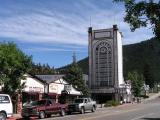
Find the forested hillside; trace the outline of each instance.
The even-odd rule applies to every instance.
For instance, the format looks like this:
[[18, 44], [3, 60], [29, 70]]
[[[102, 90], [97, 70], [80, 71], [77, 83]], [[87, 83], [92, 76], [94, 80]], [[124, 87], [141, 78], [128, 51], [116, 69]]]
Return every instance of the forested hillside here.
[[[160, 41], [153, 39], [152, 39], [138, 43], [129, 45], [124, 45], [123, 48], [123, 61], [124, 77], [126, 77], [127, 73], [131, 71], [135, 71], [139, 72], [143, 74], [146, 74], [155, 81], [160, 81]], [[83, 72], [83, 73], [88, 74], [88, 57], [79, 61], [78, 60], [78, 65], [82, 68]], [[67, 67], [67, 66], [63, 67], [59, 69], [64, 71]]]

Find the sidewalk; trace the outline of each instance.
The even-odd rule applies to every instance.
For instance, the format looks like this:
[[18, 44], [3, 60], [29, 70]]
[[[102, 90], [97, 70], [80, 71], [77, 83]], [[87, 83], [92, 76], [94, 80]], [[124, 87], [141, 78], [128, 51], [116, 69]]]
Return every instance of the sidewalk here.
[[149, 94], [149, 98], [143, 99], [143, 103], [147, 102], [148, 101], [152, 100], [160, 96], [160, 92], [158, 93], [151, 93]]
[[13, 114], [13, 116], [9, 118], [6, 119], [8, 120], [13, 120], [22, 119], [22, 118], [20, 114]]
[[105, 108], [106, 110], [106, 108], [110, 109], [115, 108], [124, 108], [134, 106], [139, 104], [137, 103], [124, 103], [124, 104], [116, 106], [108, 107], [104, 107], [104, 104], [102, 107], [101, 104], [97, 104], [97, 109]]
[[[14, 115], [6, 120], [24, 120], [24, 118], [22, 118], [21, 114], [12, 114]], [[38, 118], [36, 117], [30, 117], [30, 119], [28, 120], [36, 120]]]

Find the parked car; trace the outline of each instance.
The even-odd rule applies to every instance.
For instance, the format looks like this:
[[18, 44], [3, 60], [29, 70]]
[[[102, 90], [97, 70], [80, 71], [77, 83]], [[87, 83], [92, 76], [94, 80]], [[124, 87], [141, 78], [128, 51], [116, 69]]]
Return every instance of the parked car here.
[[51, 117], [51, 115], [55, 113], [59, 113], [62, 116], [66, 115], [65, 114], [68, 110], [68, 109], [67, 105], [63, 104], [57, 103], [54, 102], [49, 99], [43, 99], [45, 100], [34, 101], [31, 103], [23, 107], [22, 112], [22, 117], [26, 118], [26, 119], [32, 116], [37, 116], [41, 119], [45, 118], [46, 117]]
[[77, 100], [76, 98], [73, 104], [69, 104], [68, 107], [68, 113], [71, 114], [73, 112], [80, 112], [82, 114], [89, 110], [90, 111], [95, 112], [97, 105], [96, 106], [96, 101], [94, 101], [90, 98], [78, 98]]
[[9, 95], [5, 94], [0, 94], [0, 120], [5, 120], [8, 118], [6, 117], [11, 117], [13, 114], [13, 107], [11, 99]]

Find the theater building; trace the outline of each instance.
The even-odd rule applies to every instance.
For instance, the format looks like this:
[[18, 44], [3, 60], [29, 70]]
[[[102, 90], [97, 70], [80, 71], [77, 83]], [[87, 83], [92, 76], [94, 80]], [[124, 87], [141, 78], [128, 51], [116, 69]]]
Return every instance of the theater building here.
[[114, 100], [119, 100], [122, 95], [125, 94], [126, 90], [124, 86], [123, 72], [122, 53], [122, 35], [119, 31], [117, 27], [117, 25], [113, 25], [113, 27], [108, 29], [103, 29], [93, 30], [91, 26], [88, 31], [89, 39], [89, 86], [91, 90], [92, 96], [94, 98], [98, 100], [96, 101], [102, 102], [106, 102], [106, 100], [111, 100], [116, 99]]

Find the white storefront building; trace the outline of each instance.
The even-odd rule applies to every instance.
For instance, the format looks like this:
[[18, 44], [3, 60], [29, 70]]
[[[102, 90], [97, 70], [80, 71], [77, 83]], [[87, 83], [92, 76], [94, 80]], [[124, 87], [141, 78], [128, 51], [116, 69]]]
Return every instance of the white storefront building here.
[[47, 86], [46, 82], [35, 76], [29, 74], [25, 74], [24, 77], [26, 78], [21, 80], [21, 84], [24, 84], [25, 87], [22, 89], [22, 97], [23, 97], [22, 101], [23, 103], [36, 100], [42, 99], [43, 96], [46, 91], [47, 93], [47, 89], [46, 86]]
[[[61, 102], [62, 98], [63, 100], [65, 99], [68, 101], [66, 102], [71, 102], [74, 98], [82, 95], [82, 93], [81, 92], [77, 90], [71, 85], [66, 81], [63, 78], [64, 75], [36, 75], [36, 76], [45, 81], [48, 83], [48, 94], [50, 97], [51, 98], [55, 99], [57, 103], [59, 99], [59, 102]], [[66, 98], [63, 98], [64, 96]], [[63, 95], [66, 94], [65, 96]]]
[[30, 75], [25, 74], [27, 75], [24, 76], [27, 77], [23, 80], [21, 80], [21, 84], [25, 83], [25, 86], [23, 90], [25, 92], [35, 92], [44, 93], [45, 89], [44, 91], [44, 82], [43, 82], [36, 78]]

